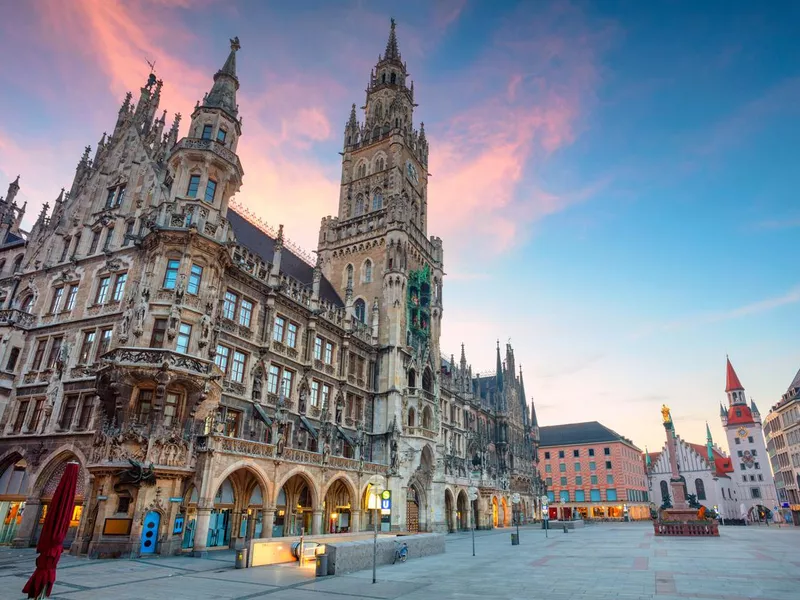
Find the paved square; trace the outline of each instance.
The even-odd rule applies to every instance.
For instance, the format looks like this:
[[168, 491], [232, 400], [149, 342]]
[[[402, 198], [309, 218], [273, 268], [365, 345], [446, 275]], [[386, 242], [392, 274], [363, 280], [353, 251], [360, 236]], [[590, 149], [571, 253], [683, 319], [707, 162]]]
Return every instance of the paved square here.
[[[422, 600], [433, 599], [484, 600], [545, 598], [549, 600], [671, 600], [691, 598], [715, 600], [797, 600], [800, 596], [800, 529], [774, 526], [722, 527], [720, 538], [654, 538], [650, 523], [595, 524], [566, 534], [559, 530], [544, 531], [529, 526], [521, 530], [521, 546], [510, 546], [510, 529], [476, 533], [477, 556], [473, 558], [470, 534], [449, 535], [446, 554], [378, 568], [378, 584], [371, 584], [371, 570], [346, 576], [315, 579], [312, 569], [301, 569], [294, 565], [233, 570], [233, 552], [213, 552], [208, 560], [177, 557], [130, 560], [92, 560], [63, 556], [52, 598], [66, 600], [162, 598], [203, 600], [208, 599], [322, 600], [347, 598]], [[20, 590], [33, 568], [34, 551], [0, 548], [0, 598], [24, 598]]]

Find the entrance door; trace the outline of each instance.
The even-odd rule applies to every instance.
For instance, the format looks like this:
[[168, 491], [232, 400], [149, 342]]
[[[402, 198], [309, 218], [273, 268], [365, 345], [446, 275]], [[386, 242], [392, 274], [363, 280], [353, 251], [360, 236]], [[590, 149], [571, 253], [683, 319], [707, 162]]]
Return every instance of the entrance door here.
[[409, 488], [407, 497], [406, 518], [406, 527], [408, 532], [419, 532], [419, 507], [415, 488]]
[[156, 549], [158, 532], [160, 521], [160, 514], [155, 511], [150, 511], [145, 516], [143, 529], [140, 548], [140, 554], [147, 554], [154, 553]]

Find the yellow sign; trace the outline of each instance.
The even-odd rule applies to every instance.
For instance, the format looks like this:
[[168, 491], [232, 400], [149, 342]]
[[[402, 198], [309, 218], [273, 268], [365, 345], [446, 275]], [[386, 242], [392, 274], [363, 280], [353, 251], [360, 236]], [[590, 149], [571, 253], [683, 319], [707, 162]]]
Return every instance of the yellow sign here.
[[382, 499], [387, 500], [391, 498], [391, 491], [387, 490], [384, 490], [381, 495]]

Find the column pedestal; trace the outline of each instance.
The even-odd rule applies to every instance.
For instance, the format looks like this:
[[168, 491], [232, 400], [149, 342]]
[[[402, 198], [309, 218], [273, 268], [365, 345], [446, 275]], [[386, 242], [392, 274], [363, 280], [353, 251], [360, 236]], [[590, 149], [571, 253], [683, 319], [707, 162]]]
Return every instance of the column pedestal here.
[[34, 529], [39, 517], [41, 501], [37, 498], [28, 498], [26, 500], [22, 520], [18, 529], [15, 537], [12, 541], [12, 547], [17, 548], [27, 548], [31, 546]]
[[198, 507], [195, 530], [194, 544], [192, 554], [193, 557], [204, 558], [208, 556], [207, 543], [209, 528], [211, 507]]
[[312, 518], [312, 535], [320, 535], [322, 532], [322, 516], [323, 514], [321, 510], [314, 510]]

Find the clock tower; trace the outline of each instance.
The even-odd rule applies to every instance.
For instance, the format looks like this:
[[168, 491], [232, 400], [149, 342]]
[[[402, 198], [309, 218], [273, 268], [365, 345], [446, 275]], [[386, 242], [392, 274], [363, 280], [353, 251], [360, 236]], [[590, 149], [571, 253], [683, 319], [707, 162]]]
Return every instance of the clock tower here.
[[763, 433], [761, 416], [753, 400], [748, 405], [744, 389], [729, 359], [727, 359], [726, 392], [728, 399], [728, 407], [720, 406], [720, 413], [722, 424], [726, 432], [731, 459], [734, 469], [732, 477], [739, 487], [740, 517], [750, 520], [758, 520], [758, 506], [763, 506], [773, 512], [778, 505], [777, 495]]
[[418, 518], [420, 528], [445, 518], [425, 511], [426, 499], [437, 497], [431, 486], [440, 474], [435, 460], [439, 430], [439, 380], [441, 365], [439, 342], [442, 307], [443, 253], [441, 238], [427, 235], [428, 144], [422, 122], [415, 127], [415, 91], [399, 49], [395, 24], [392, 19], [386, 47], [369, 75], [364, 104], [358, 109], [353, 103], [343, 131], [342, 168], [337, 216], [323, 217], [319, 236], [318, 257], [322, 272], [344, 299], [352, 335], [370, 335], [376, 354], [371, 379], [373, 386], [371, 435], [375, 455], [392, 464], [394, 498], [411, 498], [392, 511], [392, 525], [412, 527]]

